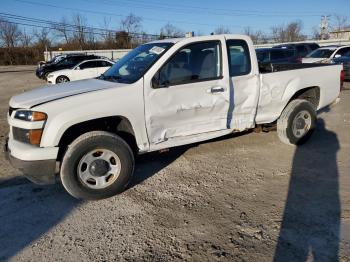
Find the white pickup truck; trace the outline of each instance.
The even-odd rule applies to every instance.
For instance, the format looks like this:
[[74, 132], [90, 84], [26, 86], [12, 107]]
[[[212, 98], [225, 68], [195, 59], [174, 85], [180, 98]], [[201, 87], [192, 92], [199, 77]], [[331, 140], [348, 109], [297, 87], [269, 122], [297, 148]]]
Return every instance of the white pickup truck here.
[[123, 191], [131, 180], [134, 169], [134, 155], [202, 141], [265, 125], [277, 125], [277, 132], [282, 141], [289, 144], [301, 144], [308, 139], [316, 125], [316, 111], [332, 103], [339, 95], [341, 82], [340, 78], [342, 67], [338, 65], [264, 65], [259, 67], [251, 38], [239, 35], [209, 36], [161, 40], [141, 45], [127, 54], [105, 73], [96, 79], [65, 83], [37, 89], [12, 97], [8, 117], [10, 128], [9, 138], [6, 144], [7, 155], [13, 165], [18, 168], [35, 183], [53, 183], [58, 177], [67, 191], [76, 198], [99, 199], [109, 197]]

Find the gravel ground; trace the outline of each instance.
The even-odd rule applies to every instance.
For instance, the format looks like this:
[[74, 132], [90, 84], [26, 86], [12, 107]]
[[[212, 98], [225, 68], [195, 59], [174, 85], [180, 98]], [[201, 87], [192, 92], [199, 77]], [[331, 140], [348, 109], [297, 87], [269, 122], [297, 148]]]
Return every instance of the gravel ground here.
[[[94, 202], [78, 201], [69, 196], [59, 184], [51, 186], [37, 186], [22, 178], [0, 155], [0, 260], [21, 261], [180, 261], [313, 261], [350, 261], [350, 181], [349, 174], [350, 136], [350, 91], [344, 90], [339, 103], [319, 114], [318, 129], [307, 144], [298, 148], [282, 144], [275, 133], [249, 133], [232, 136], [186, 147], [177, 148], [161, 154], [154, 153], [138, 157], [135, 180], [130, 188], [122, 194], [105, 200]], [[34, 76], [33, 67], [0, 67], [0, 132], [1, 146], [8, 132], [6, 117], [9, 99], [11, 95], [45, 84]]]

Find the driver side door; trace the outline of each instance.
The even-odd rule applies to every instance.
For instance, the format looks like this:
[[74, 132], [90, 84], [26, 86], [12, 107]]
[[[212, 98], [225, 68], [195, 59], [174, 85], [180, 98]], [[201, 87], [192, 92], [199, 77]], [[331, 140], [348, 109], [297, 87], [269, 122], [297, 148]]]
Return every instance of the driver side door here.
[[145, 108], [146, 124], [150, 145], [161, 145], [161, 143], [173, 141], [172, 145], [176, 144], [180, 141], [189, 137], [203, 134], [205, 133], [227, 129], [227, 115], [229, 107], [229, 81], [228, 74], [223, 74], [224, 68], [227, 70], [227, 63], [223, 63], [223, 57], [226, 56], [226, 49], [221, 47], [226, 44], [218, 40], [211, 40], [192, 43], [180, 48], [165, 62], [154, 76], [150, 86], [145, 86]]

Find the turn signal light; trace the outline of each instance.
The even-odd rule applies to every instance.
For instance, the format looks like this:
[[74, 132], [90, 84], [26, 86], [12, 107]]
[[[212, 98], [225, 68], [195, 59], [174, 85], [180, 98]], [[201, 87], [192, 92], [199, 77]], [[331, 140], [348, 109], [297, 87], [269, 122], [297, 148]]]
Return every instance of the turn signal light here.
[[32, 121], [42, 121], [47, 119], [47, 115], [45, 113], [39, 112], [33, 112], [32, 115]]
[[33, 130], [29, 130], [29, 135], [28, 133], [29, 139], [30, 144], [35, 145], [40, 145], [41, 138], [42, 134], [42, 129], [31, 129]]

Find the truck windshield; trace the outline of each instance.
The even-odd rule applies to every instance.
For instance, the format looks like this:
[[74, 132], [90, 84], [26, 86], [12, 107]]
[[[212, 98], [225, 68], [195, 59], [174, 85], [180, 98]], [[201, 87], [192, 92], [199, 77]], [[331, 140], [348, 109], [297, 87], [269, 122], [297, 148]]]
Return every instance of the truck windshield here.
[[157, 61], [174, 43], [151, 43], [147, 44], [141, 45], [131, 51], [114, 64], [114, 65], [98, 78], [103, 80], [119, 82], [124, 83], [132, 83], [140, 79], [153, 63]]

